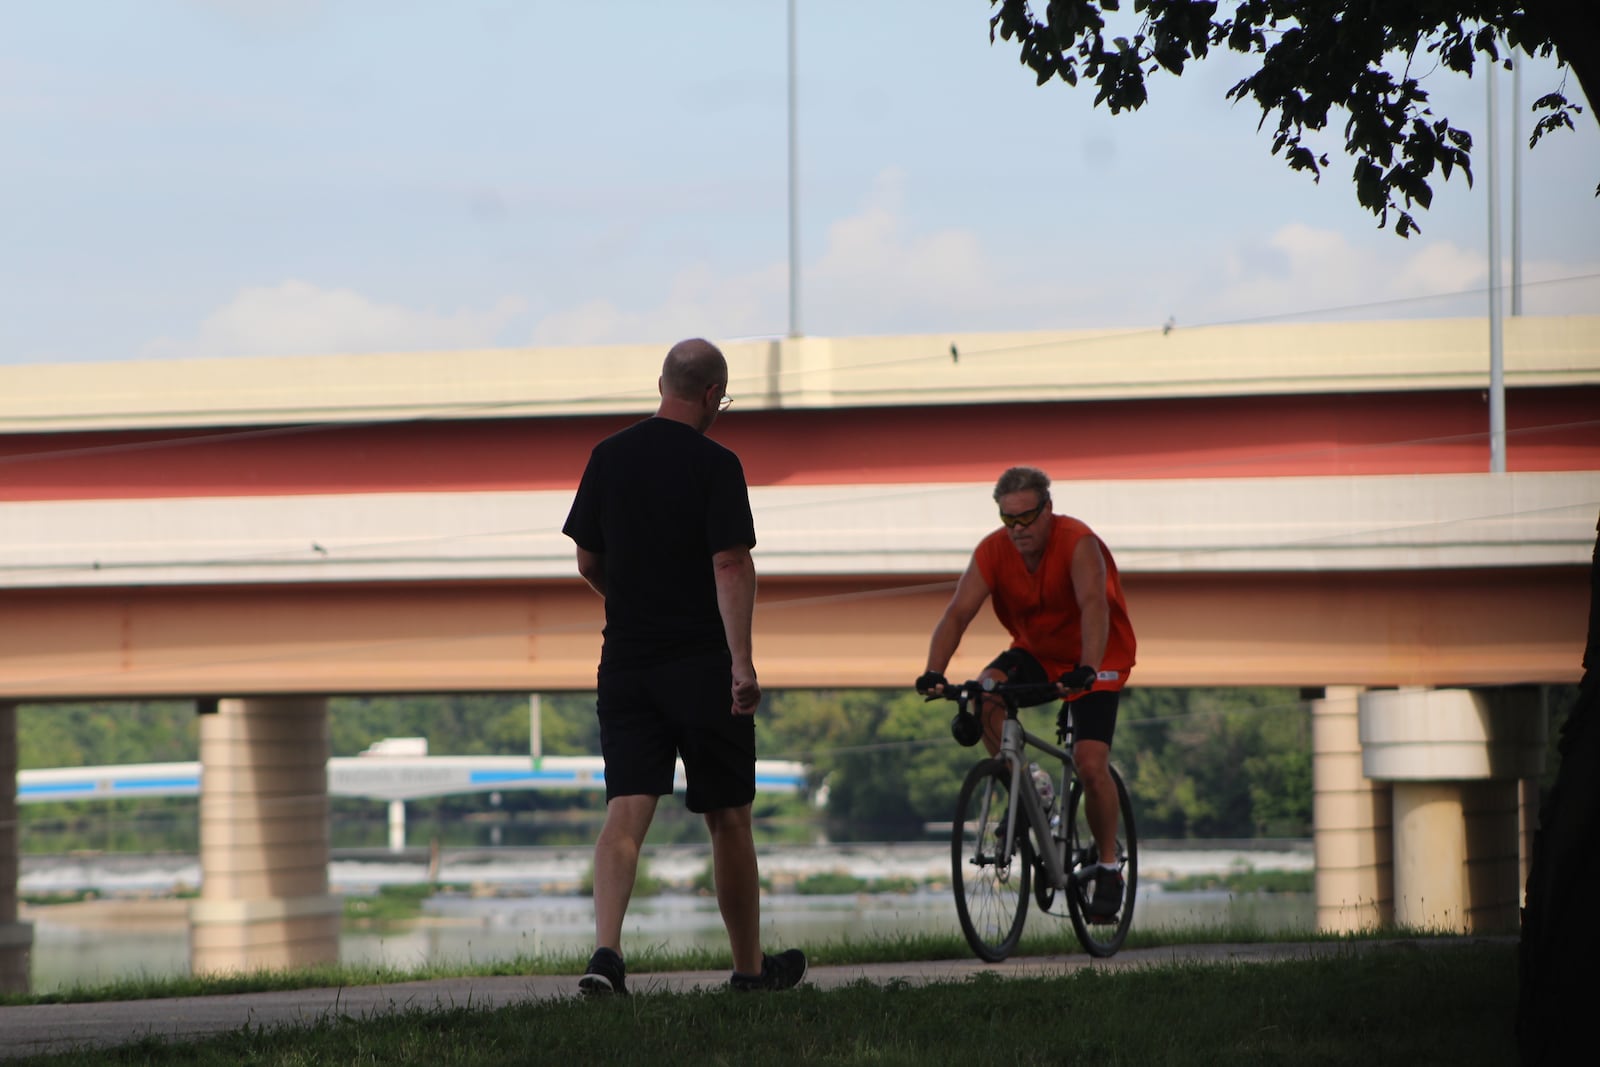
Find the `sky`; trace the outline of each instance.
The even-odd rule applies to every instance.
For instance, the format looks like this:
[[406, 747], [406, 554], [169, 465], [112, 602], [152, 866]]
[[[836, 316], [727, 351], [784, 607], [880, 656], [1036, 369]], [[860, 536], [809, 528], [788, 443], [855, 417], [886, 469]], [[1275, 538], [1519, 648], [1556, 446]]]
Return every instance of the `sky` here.
[[[10, 6], [0, 57], [0, 365], [671, 341], [686, 336], [858, 335], [1486, 315], [1488, 156], [1475, 157], [1476, 184], [1436, 181], [1433, 209], [1415, 212], [1423, 232], [1403, 241], [1358, 206], [1336, 135], [1325, 140], [1332, 161], [1317, 185], [1273, 156], [1256, 108], [1223, 97], [1248, 68], [1225, 52], [1153, 83], [1145, 109], [1116, 116], [1092, 106], [1092, 89], [1036, 84], [1008, 42], [989, 43], [985, 0], [796, 0], [799, 304], [789, 304], [786, 0], [615, 0], [601, 5], [533, 0], [105, 0]], [[1522, 261], [1525, 314], [1600, 313], [1600, 123], [1587, 108], [1576, 127], [1522, 153]], [[1437, 110], [1484, 141], [1485, 86], [1441, 70], [1426, 79]], [[1510, 284], [1511, 77], [1501, 77], [1502, 247]], [[1523, 102], [1561, 85], [1553, 61], [1528, 61]]]

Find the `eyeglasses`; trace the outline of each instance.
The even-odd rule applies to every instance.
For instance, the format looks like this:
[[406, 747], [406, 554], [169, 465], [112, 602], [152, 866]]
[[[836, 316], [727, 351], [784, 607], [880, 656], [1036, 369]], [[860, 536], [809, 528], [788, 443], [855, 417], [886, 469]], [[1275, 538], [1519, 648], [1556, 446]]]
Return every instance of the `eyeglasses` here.
[[1051, 502], [1046, 498], [1037, 506], [1031, 510], [1016, 514], [1012, 514], [1001, 511], [1000, 518], [1004, 526], [1008, 528], [1020, 527], [1025, 528], [1034, 523], [1040, 516], [1045, 507]]
[[733, 398], [725, 393], [719, 400], [717, 406], [719, 412], [724, 412], [730, 408], [733, 402]]

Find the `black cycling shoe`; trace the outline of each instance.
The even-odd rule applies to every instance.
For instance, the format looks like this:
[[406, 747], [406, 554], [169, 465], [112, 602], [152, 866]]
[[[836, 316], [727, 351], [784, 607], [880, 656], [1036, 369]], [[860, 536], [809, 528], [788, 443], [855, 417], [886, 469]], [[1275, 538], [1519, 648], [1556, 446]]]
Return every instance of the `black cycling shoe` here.
[[1083, 881], [1094, 880], [1093, 897], [1085, 902], [1084, 915], [1090, 922], [1103, 923], [1114, 922], [1121, 906], [1125, 890], [1125, 882], [1120, 870], [1109, 870], [1097, 866], [1093, 868], [1086, 868], [1080, 872]]

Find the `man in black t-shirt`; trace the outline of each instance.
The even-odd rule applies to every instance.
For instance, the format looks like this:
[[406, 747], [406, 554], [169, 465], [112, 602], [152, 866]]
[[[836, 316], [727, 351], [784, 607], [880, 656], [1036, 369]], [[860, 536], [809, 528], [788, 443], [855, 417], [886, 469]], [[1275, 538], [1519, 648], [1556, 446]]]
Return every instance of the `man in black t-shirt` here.
[[734, 453], [703, 435], [729, 404], [727, 362], [714, 344], [695, 338], [673, 346], [664, 362], [657, 415], [601, 441], [591, 455], [563, 530], [575, 542], [579, 573], [606, 601], [597, 704], [606, 777], [607, 817], [594, 851], [596, 948], [579, 986], [584, 993], [626, 992], [620, 932], [635, 880], [639, 853], [660, 797], [672, 793], [675, 760], [684, 761], [688, 809], [704, 815], [712, 840], [715, 888], [735, 964], [729, 985], [737, 989], [791, 988], [805, 976], [805, 956], [797, 950], [765, 956], [759, 938], [759, 878], [751, 825], [755, 780], [754, 714], [762, 696], [753, 663], [751, 629], [756, 580], [751, 554], [756, 538], [742, 466]]

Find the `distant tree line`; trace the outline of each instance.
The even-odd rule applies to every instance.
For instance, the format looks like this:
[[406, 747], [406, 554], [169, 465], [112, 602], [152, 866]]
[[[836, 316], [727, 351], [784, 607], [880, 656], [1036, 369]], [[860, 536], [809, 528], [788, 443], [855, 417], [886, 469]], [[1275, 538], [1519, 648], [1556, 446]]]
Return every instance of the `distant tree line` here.
[[[1133, 788], [1143, 834], [1150, 837], [1295, 836], [1309, 832], [1311, 796], [1308, 712], [1295, 690], [1130, 690], [1124, 701], [1113, 755]], [[947, 733], [951, 705], [899, 691], [843, 690], [772, 692], [757, 719], [761, 755], [802, 760], [812, 768], [812, 790], [827, 798], [822, 816], [837, 837], [873, 839], [889, 828], [908, 829], [947, 819], [961, 777], [979, 751], [959, 747]], [[23, 706], [19, 719], [19, 753], [22, 768], [194, 760], [199, 756], [195, 708], [187, 702]], [[530, 716], [527, 696], [512, 694], [335, 698], [329, 704], [333, 755], [352, 756], [385, 737], [425, 736], [432, 754], [516, 754], [529, 752]], [[541, 740], [545, 755], [595, 754], [600, 746], [591, 693], [567, 693], [542, 697]], [[498, 798], [503, 810], [600, 810], [598, 793], [507, 792]], [[485, 798], [475, 795], [416, 802], [417, 815], [482, 811]], [[1026, 712], [1030, 729], [1049, 736], [1055, 712], [1047, 707]], [[28, 806], [32, 813], [64, 815], [82, 806]]]

